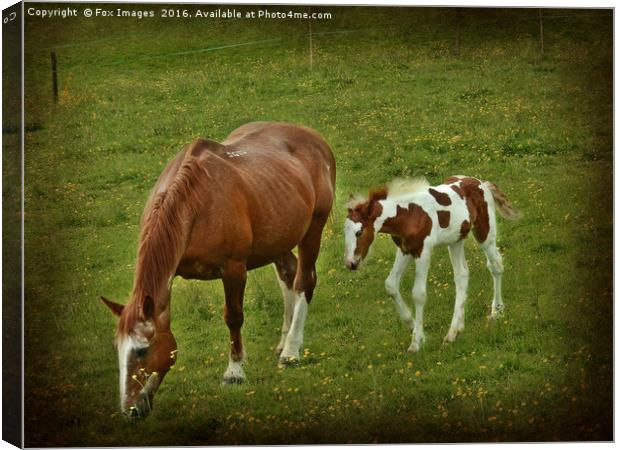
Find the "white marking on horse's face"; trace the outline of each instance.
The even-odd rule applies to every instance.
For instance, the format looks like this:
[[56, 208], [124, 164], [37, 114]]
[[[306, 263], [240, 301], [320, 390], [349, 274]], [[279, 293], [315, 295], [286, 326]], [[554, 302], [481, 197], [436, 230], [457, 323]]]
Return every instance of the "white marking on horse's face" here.
[[128, 387], [135, 382], [132, 378], [133, 373], [130, 373], [130, 367], [133, 366], [135, 361], [137, 352], [148, 347], [148, 341], [145, 345], [137, 340], [134, 336], [127, 336], [119, 340], [118, 346], [119, 366], [120, 398], [120, 405], [123, 413], [127, 413], [128, 402], [130, 404], [131, 399], [127, 398], [128, 392]]
[[345, 247], [345, 264], [350, 268], [356, 267], [360, 264], [360, 259], [355, 253], [357, 246], [357, 240], [362, 231], [362, 224], [359, 222], [355, 222], [347, 217], [344, 223]]
[[128, 405], [135, 399], [127, 397], [130, 394], [135, 394], [135, 392], [128, 393], [128, 387], [133, 385], [136, 381], [132, 377], [135, 373], [130, 373], [130, 367], [135, 366], [136, 360], [140, 352], [149, 348], [149, 337], [153, 335], [155, 328], [153, 321], [144, 321], [137, 323], [132, 334], [119, 338], [117, 343], [119, 362], [120, 403], [121, 409], [123, 413], [127, 413]]

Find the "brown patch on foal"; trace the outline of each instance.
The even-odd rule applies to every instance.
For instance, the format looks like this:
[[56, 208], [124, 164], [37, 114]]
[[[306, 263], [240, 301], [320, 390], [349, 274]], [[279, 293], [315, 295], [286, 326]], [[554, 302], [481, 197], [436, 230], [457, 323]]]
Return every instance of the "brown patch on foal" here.
[[462, 200], [464, 197], [464, 193], [462, 189], [459, 186], [455, 185], [451, 185], [450, 188], [459, 195], [459, 196]]
[[391, 237], [393, 241], [397, 246], [397, 247], [402, 248], [402, 239], [400, 237], [392, 235]]
[[488, 205], [484, 198], [484, 193], [482, 189], [480, 180], [469, 177], [461, 178], [461, 187], [465, 195], [466, 202], [470, 217], [470, 220], [473, 225], [473, 232], [474, 236], [478, 242], [484, 242], [488, 235], [490, 225], [489, 220]]
[[432, 188], [429, 188], [428, 190], [430, 194], [434, 197], [437, 202], [438, 203], [443, 206], [448, 206], [452, 203], [448, 194], [441, 192], [438, 191]]
[[464, 239], [466, 237], [469, 232], [471, 228], [470, 222], [466, 220], [464, 220], [461, 225], [460, 232], [460, 239]]
[[414, 257], [418, 257], [421, 255], [426, 237], [430, 235], [432, 228], [432, 220], [426, 211], [425, 211], [418, 205], [414, 203], [410, 203], [407, 209], [397, 206], [397, 212], [395, 216], [387, 219], [384, 223], [381, 231], [391, 234], [394, 241], [398, 244], [397, 239], [400, 243], [401, 250], [406, 254], [410, 254]]
[[450, 184], [455, 183], [461, 180], [461, 178], [456, 176], [451, 176], [444, 180], [443, 184]]
[[441, 210], [437, 211], [438, 221], [441, 228], [446, 228], [449, 226], [450, 222], [450, 212]]

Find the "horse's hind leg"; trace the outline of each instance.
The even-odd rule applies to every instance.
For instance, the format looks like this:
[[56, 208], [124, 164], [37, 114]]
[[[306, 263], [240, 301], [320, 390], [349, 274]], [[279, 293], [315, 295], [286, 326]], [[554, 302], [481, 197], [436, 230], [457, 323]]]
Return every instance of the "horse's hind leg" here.
[[245, 377], [243, 369], [244, 352], [241, 334], [241, 327], [244, 321], [243, 310], [243, 298], [246, 281], [246, 265], [245, 261], [229, 261], [222, 272], [222, 278], [224, 286], [226, 303], [225, 307], [224, 316], [225, 320], [230, 332], [230, 350], [228, 367], [223, 377], [223, 383], [240, 383], [244, 381]]
[[284, 311], [281, 338], [276, 350], [279, 356], [284, 348], [285, 341], [291, 326], [295, 303], [295, 293], [293, 288], [297, 266], [297, 259], [293, 253], [289, 252], [281, 257], [280, 259], [276, 260], [274, 264], [282, 292], [284, 304]]
[[285, 340], [284, 347], [280, 356], [280, 367], [299, 361], [299, 350], [303, 343], [303, 334], [308, 305], [312, 298], [316, 280], [315, 264], [318, 257], [322, 231], [329, 214], [314, 215], [313, 220], [306, 234], [298, 246], [298, 257], [297, 270], [294, 283], [295, 301], [293, 316], [290, 330]]

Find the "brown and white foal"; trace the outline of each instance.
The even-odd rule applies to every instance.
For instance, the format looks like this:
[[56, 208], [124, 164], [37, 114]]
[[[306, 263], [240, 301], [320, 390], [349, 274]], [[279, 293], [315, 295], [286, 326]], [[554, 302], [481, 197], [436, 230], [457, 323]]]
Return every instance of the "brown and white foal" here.
[[[453, 267], [456, 290], [456, 300], [451, 326], [443, 342], [453, 342], [464, 327], [464, 309], [469, 273], [464, 254], [464, 239], [471, 230], [487, 256], [487, 266], [493, 276], [494, 288], [491, 317], [496, 318], [504, 309], [501, 294], [502, 259], [496, 245], [497, 231], [495, 209], [506, 219], [517, 220], [521, 214], [510, 203], [503, 192], [493, 183], [463, 176], [452, 176], [439, 186], [431, 187], [425, 179], [409, 180], [397, 180], [385, 187], [371, 191], [368, 198], [353, 198], [348, 204], [348, 215], [344, 225], [345, 239], [345, 264], [349, 269], [356, 270], [367, 255], [376, 233], [389, 233], [398, 248], [394, 264], [385, 284], [387, 292], [393, 297], [399, 315], [412, 331], [412, 341], [408, 350], [413, 353], [419, 350], [424, 340], [423, 323], [423, 311], [426, 298], [426, 285], [432, 250], [438, 246], [448, 246]], [[416, 308], [415, 323], [410, 310], [400, 295], [400, 282], [407, 265], [416, 258], [415, 282], [412, 293]]]

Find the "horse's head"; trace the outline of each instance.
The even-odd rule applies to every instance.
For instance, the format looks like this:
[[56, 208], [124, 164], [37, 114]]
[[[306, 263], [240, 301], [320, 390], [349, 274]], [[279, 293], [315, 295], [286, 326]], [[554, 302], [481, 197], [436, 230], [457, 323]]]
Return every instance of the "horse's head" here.
[[104, 303], [119, 319], [116, 340], [116, 346], [118, 351], [120, 375], [120, 399], [121, 411], [130, 418], [145, 418], [152, 410], [154, 395], [166, 374], [176, 361], [177, 349], [176, 342], [169, 328], [169, 319], [155, 313], [154, 303], [151, 297], [147, 296], [141, 306], [132, 305], [127, 307], [101, 297]]
[[385, 189], [371, 191], [369, 198], [352, 197], [347, 205], [348, 211], [347, 217], [344, 224], [345, 244], [345, 264], [349, 269], [353, 270], [357, 269], [368, 254], [376, 233], [375, 222], [382, 212], [382, 207], [379, 201], [386, 198], [387, 193]]

